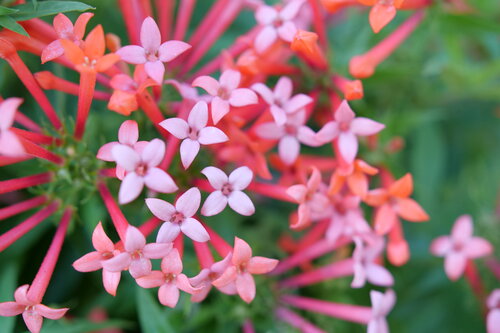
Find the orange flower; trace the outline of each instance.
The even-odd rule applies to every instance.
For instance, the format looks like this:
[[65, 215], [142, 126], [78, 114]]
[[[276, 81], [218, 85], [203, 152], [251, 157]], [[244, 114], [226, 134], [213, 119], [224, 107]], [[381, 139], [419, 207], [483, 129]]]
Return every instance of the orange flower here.
[[332, 174], [330, 181], [330, 185], [328, 193], [333, 195], [338, 193], [346, 183], [350, 191], [354, 194], [362, 198], [368, 193], [368, 186], [369, 176], [372, 176], [378, 173], [378, 170], [361, 159], [356, 159], [353, 164], [347, 166], [347, 169], [339, 168]]

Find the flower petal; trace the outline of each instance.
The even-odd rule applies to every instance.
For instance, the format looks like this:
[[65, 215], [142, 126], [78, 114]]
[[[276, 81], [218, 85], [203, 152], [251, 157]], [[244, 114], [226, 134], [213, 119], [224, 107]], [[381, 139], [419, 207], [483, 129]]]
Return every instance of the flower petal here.
[[141, 153], [142, 161], [148, 165], [148, 167], [154, 167], [161, 163], [165, 154], [165, 144], [162, 140], [158, 139], [154, 139], [147, 143]]
[[217, 95], [220, 87], [219, 82], [215, 79], [209, 76], [199, 76], [193, 81], [192, 86], [194, 87], [198, 87], [203, 89], [210, 94], [210, 95], [215, 96]]
[[153, 214], [155, 216], [161, 220], [164, 221], [168, 221], [170, 220], [172, 216], [176, 211], [175, 207], [169, 203], [163, 200], [155, 198], [148, 198], [145, 200], [146, 204], [150, 210]]
[[129, 267], [129, 272], [134, 279], [147, 275], [151, 273], [152, 265], [150, 260], [146, 258], [142, 257], [141, 258], [135, 259], [132, 260]]
[[114, 256], [113, 258], [103, 261], [102, 262], [103, 269], [110, 272], [120, 272], [128, 268], [131, 262], [131, 258], [130, 254], [126, 252], [123, 252], [119, 254]]
[[240, 296], [246, 303], [250, 303], [255, 297], [256, 289], [254, 280], [252, 275], [246, 272], [245, 273], [239, 274], [236, 279], [236, 288]]
[[142, 252], [144, 256], [145, 257], [149, 259], [161, 259], [165, 257], [169, 254], [172, 249], [172, 244], [170, 243], [150, 243], [146, 245], [145, 246]]
[[106, 234], [102, 226], [102, 222], [99, 222], [93, 232], [92, 237], [92, 243], [95, 249], [100, 252], [112, 252], [114, 249], [114, 244]]
[[187, 218], [195, 215], [200, 205], [201, 199], [201, 193], [197, 187], [192, 187], [178, 198], [175, 204], [176, 210], [181, 213]]
[[189, 167], [198, 153], [200, 148], [200, 143], [197, 141], [188, 138], [183, 140], [180, 146], [180, 150], [181, 160], [184, 167], [186, 169]]
[[381, 31], [383, 27], [384, 27], [395, 17], [396, 13], [396, 9], [394, 5], [390, 4], [376, 3], [372, 8], [369, 15], [369, 19], [370, 25], [375, 33], [377, 33]]
[[211, 166], [205, 168], [200, 172], [206, 176], [209, 182], [214, 189], [219, 190], [221, 189], [224, 184], [228, 183], [229, 180], [227, 175], [221, 170], [218, 168]]
[[482, 238], [478, 237], [472, 237], [468, 242], [464, 250], [465, 255], [469, 258], [474, 259], [481, 257], [483, 257], [489, 255], [493, 252], [493, 247], [490, 242]]
[[146, 245], [146, 241], [145, 237], [141, 231], [137, 228], [130, 225], [127, 228], [125, 238], [125, 242], [124, 246], [126, 251], [130, 253], [137, 251], [141, 251], [144, 247]]
[[157, 60], [158, 61], [152, 61], [154, 62], [149, 61], [145, 63], [145, 70], [149, 77], [159, 84], [163, 84], [162, 83], [164, 76], [165, 69], [164, 65], [161, 61]]
[[313, 102], [313, 100], [310, 96], [303, 94], [298, 94], [293, 97], [284, 104], [283, 108], [289, 113], [293, 113], [305, 107]]
[[178, 236], [181, 230], [179, 224], [176, 223], [166, 222], [164, 223], [163, 223], [158, 232], [156, 240], [157, 243], [170, 243], [174, 241]]
[[21, 304], [19, 304], [16, 302], [4, 302], [0, 303], [0, 316], [15, 316], [21, 314], [25, 310], [26, 306]]
[[232, 91], [231, 95], [229, 99], [229, 104], [235, 107], [240, 107], [258, 103], [258, 98], [254, 91], [251, 90], [247, 88], [240, 88]]
[[255, 213], [255, 208], [250, 198], [243, 192], [235, 190], [228, 196], [228, 203], [231, 208], [238, 213], [245, 216], [249, 216]]
[[387, 233], [392, 229], [394, 225], [397, 220], [397, 216], [395, 212], [390, 204], [383, 204], [376, 212], [375, 217], [374, 228], [377, 234], [381, 235], [385, 235]]
[[456, 220], [452, 229], [451, 234], [452, 239], [456, 242], [465, 243], [472, 237], [473, 231], [473, 223], [472, 219], [470, 215], [462, 215]]
[[280, 38], [283, 40], [287, 42], [292, 42], [296, 33], [297, 33], [297, 29], [294, 23], [290, 21], [286, 21], [288, 22], [284, 22], [281, 26], [277, 28], [277, 32]]
[[440, 236], [432, 241], [430, 248], [430, 251], [433, 255], [441, 257], [446, 255], [453, 247], [449, 236]]
[[23, 319], [29, 331], [33, 333], [39, 333], [41, 329], [43, 322], [43, 317], [35, 312], [33, 311], [24, 311], [22, 314]]
[[327, 122], [317, 133], [316, 136], [317, 140], [323, 143], [328, 143], [335, 139], [339, 134], [340, 133], [339, 129], [338, 124], [337, 122], [329, 121], [331, 122]]
[[461, 277], [464, 272], [466, 264], [466, 258], [463, 253], [454, 252], [450, 252], [445, 258], [444, 267], [445, 265], [445, 271], [450, 280], [454, 281]]
[[126, 145], [133, 146], [138, 140], [139, 136], [138, 123], [132, 120], [127, 120], [122, 123], [122, 124], [119, 129], [118, 136], [119, 142]]
[[128, 146], [124, 145], [115, 145], [111, 151], [113, 158], [118, 164], [126, 170], [130, 172], [135, 170], [140, 162], [140, 157], [138, 153], [132, 148]]
[[274, 88], [274, 93], [276, 100], [277, 100], [282, 104], [283, 104], [287, 103], [289, 99], [290, 99], [292, 94], [293, 88], [292, 80], [288, 77], [284, 76], [279, 79]]
[[200, 222], [193, 218], [187, 218], [181, 225], [181, 229], [184, 234], [193, 240], [199, 242], [207, 242], [210, 238], [209, 234], [208, 233]]
[[208, 120], [208, 107], [207, 103], [203, 101], [198, 101], [194, 106], [190, 112], [188, 118], [188, 123], [191, 128], [196, 130], [198, 131], [206, 127]]
[[255, 17], [257, 22], [261, 25], [267, 25], [272, 23], [278, 17], [278, 13], [275, 8], [266, 5], [262, 5], [257, 8], [257, 9], [255, 13]]
[[370, 119], [362, 117], [357, 117], [351, 122], [351, 126], [350, 128], [353, 133], [359, 136], [367, 136], [375, 134], [379, 132], [386, 127], [385, 126], [385, 125]]
[[89, 272], [98, 270], [102, 268], [101, 259], [102, 261], [102, 256], [99, 252], [95, 251], [94, 251], [87, 254], [76, 260], [73, 264], [74, 269], [80, 272]]
[[231, 92], [239, 86], [241, 79], [241, 73], [238, 71], [231, 69], [226, 69], [221, 75], [219, 81], [221, 86], [225, 88], [229, 92]]
[[141, 47], [136, 45], [129, 45], [121, 48], [116, 52], [117, 56], [118, 54], [122, 60], [128, 63], [133, 64], [143, 64], [147, 62], [147, 61], [144, 48]]
[[355, 117], [355, 115], [351, 108], [346, 100], [343, 100], [337, 109], [334, 114], [335, 121], [341, 123], [341, 122], [346, 123], [351, 123], [351, 122]]
[[103, 285], [105, 289], [110, 295], [115, 296], [117, 288], [121, 279], [121, 272], [111, 272], [104, 269], [103, 268], [102, 275], [103, 281]]
[[253, 172], [248, 167], [244, 166], [242, 166], [232, 171], [230, 175], [229, 176], [229, 182], [232, 186], [233, 190], [242, 190], [248, 187], [253, 178]]
[[397, 205], [396, 206], [396, 210], [399, 216], [406, 220], [414, 222], [418, 222], [425, 221], [429, 220], [429, 216], [427, 214], [422, 208], [415, 200], [408, 198], [396, 198]]
[[384, 267], [379, 265], [373, 264], [366, 264], [366, 272], [367, 280], [371, 283], [375, 285], [387, 287], [391, 286], [395, 283], [392, 274]]
[[136, 199], [140, 194], [143, 188], [144, 184], [144, 179], [138, 175], [134, 171], [126, 175], [121, 184], [119, 191], [119, 196], [118, 194], [120, 204], [126, 204]]
[[250, 259], [247, 266], [248, 272], [252, 274], [265, 274], [270, 272], [276, 267], [279, 262], [278, 260], [257, 256], [251, 258]]
[[166, 284], [161, 285], [158, 291], [158, 294], [159, 300], [162, 305], [174, 308], [178, 302], [178, 300], [180, 295], [179, 290], [175, 284], [173, 283], [164, 283]]
[[228, 141], [229, 139], [225, 133], [221, 130], [216, 127], [209, 126], [202, 129], [199, 133], [198, 142], [204, 145], [216, 144]]
[[170, 119], [163, 120], [159, 125], [169, 132], [174, 136], [179, 139], [184, 139], [188, 137], [189, 131], [189, 127], [188, 123], [184, 120], [180, 118], [168, 118]]
[[149, 274], [136, 279], [136, 282], [140, 287], [145, 288], [154, 288], [159, 287], [165, 283], [165, 276], [163, 272], [159, 271], [153, 271]]
[[216, 124], [229, 112], [230, 108], [229, 102], [220, 98], [221, 97], [215, 96], [211, 102], [211, 109], [212, 119], [214, 123], [215, 124]]
[[183, 269], [183, 265], [178, 250], [174, 247], [162, 260], [161, 265], [161, 269], [164, 274], [173, 274], [177, 275], [181, 273]]
[[0, 103], [0, 130], [4, 131], [10, 128], [13, 124], [16, 111], [23, 101], [23, 99], [19, 98], [9, 98], [4, 100], [4, 101]]
[[14, 293], [14, 298], [17, 303], [24, 305], [28, 305], [32, 303], [32, 302], [28, 300], [27, 296], [27, 292], [29, 288], [29, 287], [28, 283], [17, 288]]
[[354, 133], [350, 132], [340, 132], [338, 139], [338, 145], [339, 151], [345, 161], [349, 164], [353, 162], [356, 156], [358, 149], [358, 142], [356, 137]]
[[49, 319], [56, 320], [57, 320], [63, 317], [69, 309], [69, 308], [54, 309], [46, 306], [42, 304], [37, 304], [35, 307], [36, 312], [42, 316]]
[[173, 180], [170, 175], [168, 175], [165, 171], [158, 168], [151, 168], [144, 177], [144, 181], [147, 187], [157, 192], [164, 193], [172, 193], [178, 190], [177, 186]]
[[238, 266], [241, 264], [247, 263], [250, 259], [252, 255], [252, 251], [249, 245], [243, 240], [235, 236], [233, 253], [232, 260], [233, 265]]
[[265, 84], [261, 83], [256, 83], [251, 86], [251, 90], [252, 89], [256, 92], [263, 98], [266, 103], [270, 105], [274, 103], [274, 95], [272, 91]]
[[300, 145], [298, 140], [294, 137], [289, 135], [284, 135], [286, 136], [282, 137], [279, 143], [278, 148], [279, 155], [281, 159], [284, 163], [288, 165], [292, 165], [298, 157], [300, 149]]
[[156, 53], [160, 47], [161, 39], [160, 31], [156, 23], [153, 18], [149, 17], [144, 19], [141, 27], [140, 36], [141, 43], [145, 50], [150, 53]]
[[202, 207], [201, 212], [204, 216], [211, 216], [216, 215], [222, 211], [223, 211], [227, 204], [228, 198], [224, 195], [223, 195], [221, 191], [214, 191], [207, 197]]
[[270, 25], [266, 25], [268, 26], [263, 27], [257, 35], [254, 42], [254, 47], [256, 51], [260, 54], [265, 52], [275, 42], [278, 36], [276, 29], [272, 26]]
[[293, 1], [289, 1], [287, 5], [279, 12], [279, 17], [283, 20], [291, 20], [295, 18], [304, 2], [304, 0], [297, 0]]
[[191, 48], [189, 44], [181, 41], [175, 40], [171, 40], [161, 44], [159, 48], [159, 57], [160, 61], [165, 62], [169, 62], [176, 58], [181, 54]]

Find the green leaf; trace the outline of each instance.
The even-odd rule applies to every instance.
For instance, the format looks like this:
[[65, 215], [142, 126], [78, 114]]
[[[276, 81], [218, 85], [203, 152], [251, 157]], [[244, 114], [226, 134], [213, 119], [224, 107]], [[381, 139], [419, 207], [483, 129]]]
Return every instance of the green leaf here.
[[131, 326], [129, 322], [121, 320], [107, 320], [104, 322], [97, 323], [86, 320], [74, 320], [70, 321], [62, 320], [54, 321], [46, 320], [42, 329], [41, 333], [83, 333], [114, 328], [128, 328]]
[[165, 333], [174, 332], [173, 328], [172, 328], [168, 322], [164, 312], [161, 309], [157, 301], [153, 299], [150, 293], [146, 290], [142, 288], [136, 288], [137, 291], [136, 296], [136, 301], [138, 308], [139, 321], [141, 326], [142, 332], [157, 333]]
[[[0, 276], [0, 302], [9, 301], [13, 301], [13, 294], [17, 286], [16, 284], [17, 280], [18, 270], [18, 266], [13, 259], [11, 260], [9, 265], [7, 262], [3, 262], [4, 267]], [[15, 327], [16, 317], [0, 317], [0, 327], [2, 328], [2, 332], [8, 333], [13, 332]]]
[[0, 26], [5, 28], [22, 35], [29, 36], [25, 29], [19, 24], [13, 18], [9, 16], [0, 16]]
[[81, 12], [93, 9], [95, 8], [81, 2], [71, 1], [45, 1], [43, 2], [37, 3], [36, 7], [33, 3], [27, 3], [13, 7], [20, 11], [11, 16], [17, 21], [21, 21], [28, 20], [34, 18], [53, 15], [60, 13], [70, 12], [75, 11], [79, 11]]
[[0, 16], [11, 14], [18, 12], [18, 10], [16, 9], [11, 8], [2, 6], [0, 6]]

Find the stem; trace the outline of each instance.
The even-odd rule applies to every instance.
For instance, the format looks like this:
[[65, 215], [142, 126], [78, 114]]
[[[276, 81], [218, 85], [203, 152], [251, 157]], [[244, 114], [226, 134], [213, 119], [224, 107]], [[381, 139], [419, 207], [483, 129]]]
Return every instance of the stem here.
[[43, 184], [50, 182], [52, 179], [52, 174], [48, 172], [43, 173], [30, 176], [1, 181], [0, 182], [0, 194], [2, 194], [26, 188]]
[[83, 135], [85, 130], [85, 126], [93, 98], [96, 80], [96, 72], [92, 70], [85, 70], [80, 73], [80, 80], [78, 96], [78, 105], [76, 122], [75, 133], [75, 139], [80, 140]]
[[193, 241], [194, 248], [199, 262], [202, 269], [206, 268], [210, 268], [214, 263], [214, 259], [210, 250], [207, 243], [205, 242], [199, 242]]
[[[75, 95], [79, 95], [79, 85], [75, 83], [68, 81], [56, 76], [48, 71], [42, 71], [34, 74], [37, 81], [42, 88], [46, 90], [55, 90], [63, 92], [68, 94]], [[101, 91], [94, 91], [94, 99], [108, 101], [112, 95], [107, 92]]]
[[108, 211], [111, 217], [112, 221], [119, 236], [123, 243], [125, 242], [125, 237], [127, 229], [129, 224], [125, 217], [113, 198], [106, 185], [101, 181], [98, 185], [98, 189]]
[[142, 22], [138, 22], [135, 14], [137, 11], [136, 1], [124, 0], [119, 0], [118, 3], [124, 19], [128, 35], [131, 44], [140, 45], [140, 37], [139, 37], [141, 25]]
[[287, 202], [296, 203], [296, 201], [286, 193], [287, 188], [283, 186], [279, 185], [253, 182], [246, 188], [250, 191], [255, 192], [264, 196]]
[[39, 196], [34, 198], [23, 201], [0, 209], [0, 221], [10, 217], [44, 204], [48, 199], [44, 196]]
[[32, 156], [26, 155], [21, 157], [16, 157], [0, 156], [0, 166], [4, 166], [14, 164], [28, 160], [33, 158]]
[[277, 317], [283, 321], [298, 329], [302, 332], [307, 333], [326, 333], [309, 322], [299, 315], [292, 311], [288, 309], [283, 307], [279, 307], [275, 312]]
[[189, 24], [193, 11], [196, 0], [181, 0], [178, 11], [177, 16], [177, 20], [174, 32], [173, 40], [183, 40]]
[[322, 9], [320, 3], [316, 0], [308, 0], [308, 1], [313, 13], [313, 24], [315, 32], [318, 34], [320, 43], [324, 49], [328, 49], [328, 42], [326, 30], [325, 20], [322, 14]]
[[60, 140], [53, 137], [38, 133], [35, 133], [21, 129], [15, 128], [11, 128], [10, 130], [18, 135], [32, 142], [39, 144], [44, 144], [48, 145], [55, 144], [60, 144]]
[[28, 140], [22, 139], [21, 137], [21, 140], [27, 154], [34, 156], [38, 158], [44, 159], [58, 165], [62, 165], [64, 161], [61, 157], [49, 151], [44, 148], [37, 145]]
[[286, 279], [280, 282], [279, 286], [282, 288], [287, 288], [305, 286], [324, 281], [337, 278], [349, 276], [354, 273], [353, 259], [348, 258], [319, 268], [311, 271], [304, 272]]
[[486, 305], [486, 296], [484, 286], [481, 277], [473, 260], [468, 259], [466, 264], [465, 271], [465, 276], [469, 284], [481, 307], [482, 313], [485, 318], [488, 311]]
[[243, 328], [243, 333], [255, 333], [254, 325], [250, 319], [246, 319], [243, 325], [242, 330]]
[[42, 132], [41, 128], [33, 121], [25, 115], [19, 111], [17, 111], [15, 115], [15, 121], [26, 128], [30, 130], [38, 133]]
[[175, 4], [173, 0], [156, 0], [157, 16], [158, 16], [160, 33], [162, 37], [162, 42], [166, 41], [170, 39], [172, 20], [172, 15], [174, 12]]
[[173, 243], [173, 247], [177, 249], [181, 258], [182, 258], [184, 250], [184, 234], [181, 232], [174, 241]]

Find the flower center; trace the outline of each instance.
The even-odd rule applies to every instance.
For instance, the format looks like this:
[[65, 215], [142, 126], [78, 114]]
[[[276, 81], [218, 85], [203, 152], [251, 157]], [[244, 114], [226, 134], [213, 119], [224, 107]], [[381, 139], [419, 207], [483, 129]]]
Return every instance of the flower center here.
[[158, 60], [157, 52], [148, 52], [146, 56], [147, 60], [150, 62], [154, 62]]
[[176, 277], [176, 275], [171, 273], [165, 273], [164, 275], [165, 281], [166, 283], [170, 283], [174, 281], [175, 281]]
[[97, 61], [95, 59], [91, 60], [89, 57], [85, 56], [84, 59], [84, 65], [90, 67], [94, 67]]
[[227, 100], [229, 99], [231, 94], [230, 93], [226, 87], [220, 86], [218, 91], [218, 95], [221, 99], [225, 100]]
[[135, 171], [137, 175], [142, 176], [144, 176], [147, 172], [147, 165], [145, 164], [140, 164], [136, 169]]
[[170, 222], [175, 223], [180, 223], [184, 221], [185, 217], [182, 213], [178, 212], [173, 213], [170, 219]]
[[198, 130], [194, 129], [195, 128], [190, 128], [189, 130], [188, 137], [192, 140], [198, 140]]
[[33, 305], [29, 305], [25, 307], [25, 311], [28, 312], [29, 316], [30, 315], [36, 314], [35, 306]]
[[141, 250], [137, 250], [132, 253], [131, 252], [131, 256], [132, 260], [137, 260], [141, 258], [142, 258], [142, 252]]
[[237, 266], [237, 272], [240, 274], [246, 272], [246, 268], [247, 264], [245, 261], [245, 263], [241, 263], [241, 264]]
[[348, 122], [341, 122], [339, 125], [340, 132], [341, 131], [348, 131], [350, 128], [350, 123]]
[[221, 189], [222, 195], [223, 193], [226, 197], [227, 196], [233, 191], [231, 184], [227, 183], [223, 185]]
[[296, 136], [297, 132], [297, 127], [292, 125], [287, 125], [289, 124], [285, 125], [285, 132], [290, 135], [295, 136]]

